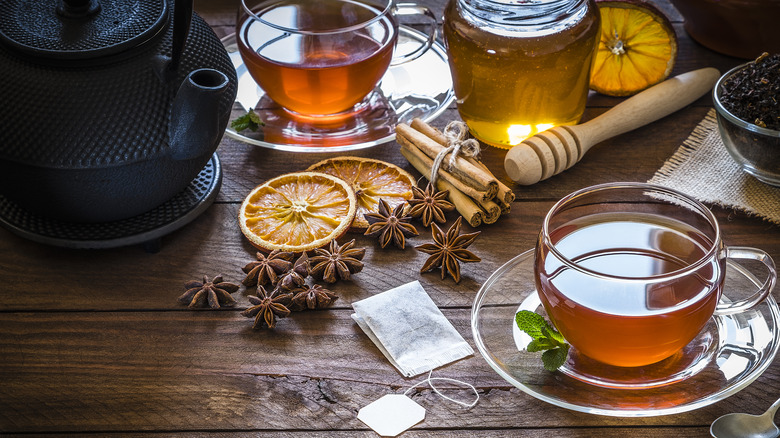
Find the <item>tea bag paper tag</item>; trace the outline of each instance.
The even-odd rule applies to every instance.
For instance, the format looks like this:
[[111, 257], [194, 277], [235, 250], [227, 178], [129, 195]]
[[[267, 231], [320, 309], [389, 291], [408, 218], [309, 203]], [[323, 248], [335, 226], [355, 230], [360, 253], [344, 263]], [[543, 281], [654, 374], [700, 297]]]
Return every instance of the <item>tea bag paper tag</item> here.
[[351, 304], [355, 311], [352, 317], [390, 362], [406, 377], [415, 376], [468, 356], [473, 355], [473, 350], [439, 309], [424, 290], [417, 280]]
[[394, 437], [420, 422], [425, 418], [425, 409], [405, 395], [399, 394], [388, 394], [373, 402], [359, 410], [357, 418], [380, 435], [385, 436]]

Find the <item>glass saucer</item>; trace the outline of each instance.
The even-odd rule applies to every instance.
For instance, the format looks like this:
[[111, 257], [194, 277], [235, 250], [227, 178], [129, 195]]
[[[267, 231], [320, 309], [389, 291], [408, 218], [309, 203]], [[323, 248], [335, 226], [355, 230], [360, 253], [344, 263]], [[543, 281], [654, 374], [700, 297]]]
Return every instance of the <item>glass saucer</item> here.
[[[446, 52], [442, 45], [436, 42], [420, 57], [406, 63], [390, 67], [377, 88], [351, 111], [335, 117], [329, 116], [325, 119], [297, 117], [270, 100], [249, 74], [237, 49], [234, 33], [222, 39], [236, 69], [238, 80], [236, 103], [244, 112], [253, 107], [265, 124], [258, 132], [244, 131], [239, 133], [228, 126], [225, 133], [230, 137], [250, 144], [279, 150], [303, 152], [338, 152], [365, 148], [395, 140], [395, 127], [397, 123], [409, 123], [416, 117], [428, 122], [442, 113], [455, 100]], [[396, 53], [408, 53], [419, 47], [428, 37], [423, 33], [405, 26], [400, 26]]]
[[[752, 309], [733, 315], [712, 317], [700, 335], [679, 354], [649, 367], [623, 368], [591, 363], [573, 353], [559, 371], [549, 372], [543, 368], [540, 353], [530, 353], [522, 349], [527, 342], [526, 335], [515, 328], [514, 315], [519, 310], [543, 312], [534, 285], [534, 250], [529, 250], [515, 257], [494, 272], [479, 290], [472, 308], [472, 330], [477, 348], [488, 363], [501, 377], [533, 397], [564, 408], [594, 414], [625, 417], [645, 417], [679, 413], [707, 406], [736, 393], [757, 379], [771, 363], [780, 345], [778, 326], [780, 311], [772, 295]], [[755, 290], [761, 283], [750, 271], [738, 264], [729, 261], [722, 300], [737, 299]]]

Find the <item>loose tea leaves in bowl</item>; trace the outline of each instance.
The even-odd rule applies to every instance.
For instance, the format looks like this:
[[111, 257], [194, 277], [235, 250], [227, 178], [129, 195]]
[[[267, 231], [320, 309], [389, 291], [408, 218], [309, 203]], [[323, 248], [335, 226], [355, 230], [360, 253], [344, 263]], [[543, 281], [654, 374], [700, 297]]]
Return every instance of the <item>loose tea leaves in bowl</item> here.
[[780, 186], [780, 53], [772, 56], [764, 54], [754, 61], [734, 68], [721, 77], [715, 86], [713, 97], [718, 121], [719, 132], [727, 151], [743, 170], [768, 184]]
[[736, 117], [760, 127], [776, 130], [780, 130], [780, 54], [769, 55], [765, 52], [753, 62], [747, 64], [723, 82], [720, 97], [721, 104]]

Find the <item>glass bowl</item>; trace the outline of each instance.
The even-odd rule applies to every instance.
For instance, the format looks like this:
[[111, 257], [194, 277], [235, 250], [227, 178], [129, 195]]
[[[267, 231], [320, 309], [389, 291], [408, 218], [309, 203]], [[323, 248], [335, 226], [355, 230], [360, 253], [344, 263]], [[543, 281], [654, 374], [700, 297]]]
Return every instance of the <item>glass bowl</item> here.
[[749, 64], [744, 64], [730, 70], [717, 81], [713, 91], [713, 100], [717, 115], [718, 128], [723, 142], [728, 152], [744, 171], [754, 176], [765, 183], [775, 186], [780, 186], [780, 131], [771, 129], [763, 128], [736, 117], [721, 104], [720, 97], [723, 91], [723, 85], [728, 78]]

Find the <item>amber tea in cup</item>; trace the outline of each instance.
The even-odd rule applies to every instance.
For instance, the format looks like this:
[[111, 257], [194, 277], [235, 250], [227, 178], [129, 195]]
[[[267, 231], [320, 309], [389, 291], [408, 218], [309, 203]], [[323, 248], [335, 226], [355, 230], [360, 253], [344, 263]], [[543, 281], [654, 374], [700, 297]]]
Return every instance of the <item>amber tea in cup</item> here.
[[[394, 59], [393, 54], [398, 35], [398, 24], [395, 16], [397, 8], [391, 0], [243, 0], [237, 22], [237, 39], [239, 51], [250, 74], [271, 99], [286, 109], [302, 115], [313, 116], [333, 115], [349, 110], [359, 103], [376, 87]], [[412, 12], [433, 16], [426, 8], [412, 7]], [[432, 34], [427, 43], [428, 48], [433, 40]]]
[[[738, 313], [759, 303], [769, 294], [776, 279], [775, 266], [769, 255], [759, 249], [724, 246], [716, 219], [704, 205], [682, 193], [655, 185], [636, 183], [616, 183], [585, 188], [562, 199], [546, 215], [536, 248], [535, 275], [539, 296], [549, 317], [570, 344], [582, 355], [609, 365], [628, 367], [648, 365], [666, 359], [682, 349], [696, 337], [713, 314]], [[719, 303], [724, 279], [727, 259], [751, 259], [763, 262], [769, 272], [769, 277], [760, 289], [750, 297], [733, 303]]]

